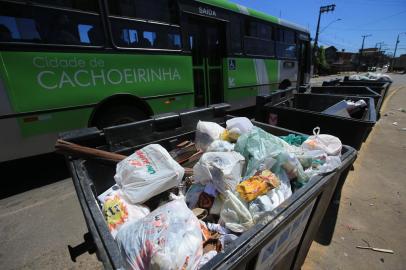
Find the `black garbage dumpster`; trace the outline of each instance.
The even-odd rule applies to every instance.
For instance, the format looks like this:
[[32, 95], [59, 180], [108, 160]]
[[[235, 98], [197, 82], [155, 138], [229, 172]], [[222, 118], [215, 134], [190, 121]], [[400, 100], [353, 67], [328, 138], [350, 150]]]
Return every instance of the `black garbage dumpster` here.
[[[349, 145], [359, 150], [364, 140], [366, 139], [376, 122], [376, 114], [374, 100], [369, 97], [361, 97], [338, 95], [310, 94], [294, 93], [292, 88], [275, 92], [266, 96], [257, 96], [257, 108], [255, 120], [261, 122], [275, 125], [307, 134], [312, 134], [313, 129], [319, 125], [322, 133], [329, 134], [336, 136], [345, 144]], [[325, 114], [323, 111], [337, 103], [343, 100], [349, 100], [358, 101], [362, 99], [367, 103], [367, 107], [357, 115], [352, 117], [347, 117], [336, 115]]]
[[[352, 147], [344, 146], [342, 150], [342, 165], [334, 172], [317, 177], [295, 191], [292, 196], [272, 211], [265, 213], [260, 221], [237, 239], [221, 253], [208, 262], [202, 269], [300, 269], [305, 259], [311, 244], [317, 233], [338, 181], [346, 177], [356, 157], [356, 152]], [[210, 108], [200, 109], [178, 114], [168, 114], [143, 121], [107, 128], [101, 131], [94, 128], [60, 134], [60, 138], [68, 141], [128, 155], [137, 149], [151, 143], [157, 143], [169, 150], [184, 140], [193, 140], [198, 120], [212, 121], [222, 124], [233, 116], [225, 116], [225, 105], [218, 105]], [[97, 196], [114, 184], [115, 164], [101, 159], [86, 159], [67, 156], [67, 162], [89, 231], [86, 235], [86, 242], [75, 248], [69, 248], [73, 259], [87, 250], [95, 251], [106, 269], [123, 269], [125, 264], [117, 245], [109, 231], [97, 201]], [[253, 121], [253, 124], [275, 135], [299, 134], [293, 131]]]
[[383, 98], [382, 96], [368, 87], [362, 86], [324, 86], [322, 87], [311, 87], [310, 89], [310, 93], [319, 94], [327, 94], [340, 95], [351, 96], [370, 97], [374, 99], [375, 108], [377, 113], [378, 118], [379, 118], [379, 114], [381, 106], [382, 106]]
[[391, 82], [380, 81], [368, 80], [347, 80], [343, 81], [324, 81], [321, 86], [361, 86], [368, 87], [373, 91], [374, 91], [382, 96], [382, 104], [391, 85]]

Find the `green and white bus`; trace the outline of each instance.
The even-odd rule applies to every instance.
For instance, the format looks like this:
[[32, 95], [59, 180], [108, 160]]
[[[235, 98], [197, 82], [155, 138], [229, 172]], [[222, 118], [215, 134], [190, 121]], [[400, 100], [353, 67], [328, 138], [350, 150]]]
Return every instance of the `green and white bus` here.
[[114, 124], [143, 119], [155, 114], [223, 102], [240, 107], [254, 105], [256, 94], [264, 94], [276, 89], [307, 83], [310, 77], [310, 35], [306, 29], [277, 18], [225, 0], [0, 0], [0, 162], [8, 160], [51, 152], [58, 132], [90, 126], [104, 127]]

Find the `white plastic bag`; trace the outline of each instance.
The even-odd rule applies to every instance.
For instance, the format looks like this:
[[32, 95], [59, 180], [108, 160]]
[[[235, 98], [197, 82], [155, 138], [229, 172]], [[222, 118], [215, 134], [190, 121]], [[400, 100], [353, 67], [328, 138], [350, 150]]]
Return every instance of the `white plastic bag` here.
[[118, 231], [125, 223], [139, 220], [143, 218], [150, 213], [149, 208], [142, 205], [132, 204], [127, 201], [125, 197], [122, 193], [118, 186], [114, 185], [113, 187], [109, 189], [98, 197], [102, 204], [102, 211], [107, 223], [107, 225], [114, 239]]
[[122, 226], [117, 235], [116, 240], [120, 250], [124, 256], [131, 269], [195, 269], [197, 268], [203, 252], [202, 243], [202, 234], [199, 221], [194, 215], [192, 211], [187, 207], [184, 201], [180, 199], [172, 201], [158, 208], [141, 220], [137, 222], [129, 222]]
[[195, 143], [197, 148], [203, 151], [206, 151], [210, 144], [214, 141], [220, 139], [220, 136], [225, 129], [218, 124], [213, 122], [211, 122], [199, 121], [197, 125], [195, 136]]
[[249, 210], [252, 216], [254, 221], [257, 221], [258, 219], [264, 212], [273, 210], [292, 195], [291, 185], [288, 177], [285, 171], [283, 170], [277, 175], [280, 180], [280, 186], [276, 188], [269, 191], [266, 195], [260, 196], [249, 204]]
[[232, 191], [227, 190], [225, 194], [226, 197], [220, 214], [220, 218], [222, 222], [224, 222], [225, 227], [230, 230], [234, 232], [241, 233], [248, 230], [254, 223], [251, 214], [247, 208], [238, 197], [231, 192]]
[[117, 183], [131, 203], [142, 203], [164, 191], [174, 187], [178, 186], [184, 174], [184, 170], [169, 154], [163, 147], [157, 144], [151, 144], [137, 151], [117, 164], [116, 173], [114, 177]]
[[342, 147], [342, 143], [341, 143], [340, 139], [334, 136], [326, 134], [318, 134], [320, 133], [320, 129], [321, 128], [317, 127], [313, 130], [314, 135], [309, 137], [302, 145], [303, 150], [305, 151], [318, 150], [322, 150], [328, 154], [329, 155], [333, 156], [340, 155]]
[[341, 166], [341, 158], [338, 156], [325, 156], [324, 159], [324, 163], [318, 166], [312, 166], [305, 170], [305, 172], [310, 178], [314, 176], [334, 171], [335, 169]]
[[226, 190], [235, 190], [236, 185], [240, 182], [241, 178], [242, 171], [244, 163], [244, 158], [241, 154], [234, 152], [210, 152], [204, 153], [200, 159], [193, 168], [193, 172], [194, 178], [196, 182], [204, 185], [211, 183], [216, 187], [217, 191], [224, 194]]
[[226, 126], [230, 133], [235, 133], [239, 135], [241, 135], [250, 132], [253, 127], [253, 125], [251, 121], [248, 118], [244, 117], [236, 117], [226, 121]]

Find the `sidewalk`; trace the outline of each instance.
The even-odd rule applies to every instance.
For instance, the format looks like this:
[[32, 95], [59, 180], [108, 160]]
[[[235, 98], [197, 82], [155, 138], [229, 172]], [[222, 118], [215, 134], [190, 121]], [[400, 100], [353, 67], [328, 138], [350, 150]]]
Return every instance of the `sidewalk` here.
[[[406, 203], [405, 199], [406, 193], [406, 131], [401, 129], [406, 127], [406, 113], [398, 110], [400, 108], [406, 109], [406, 90], [405, 77], [393, 75], [397, 80], [392, 86], [381, 112], [382, 116], [374, 128], [369, 137], [358, 154], [358, 159], [354, 164], [355, 170], [350, 173], [343, 188], [339, 213], [332, 243], [328, 246], [323, 246], [317, 243], [313, 242], [306, 261], [302, 269], [358, 269], [405, 269], [406, 263]], [[367, 250], [356, 249], [356, 246], [366, 246], [369, 244], [374, 247], [394, 250], [394, 254], [388, 254]], [[396, 121], [398, 125], [392, 125]]]

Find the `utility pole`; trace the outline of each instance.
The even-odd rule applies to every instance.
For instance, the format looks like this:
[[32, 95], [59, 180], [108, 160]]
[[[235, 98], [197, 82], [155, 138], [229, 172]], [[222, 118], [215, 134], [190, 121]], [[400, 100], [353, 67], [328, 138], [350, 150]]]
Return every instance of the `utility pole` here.
[[316, 74], [317, 72], [317, 67], [316, 62], [318, 51], [317, 47], [318, 45], [318, 40], [320, 24], [321, 14], [327, 12], [334, 11], [334, 10], [336, 6], [335, 4], [331, 4], [333, 5], [321, 6], [319, 10], [319, 14], [318, 19], [316, 33], [313, 48], [313, 65], [314, 69], [313, 74]]
[[361, 62], [361, 58], [363, 53], [365, 38], [369, 37], [370, 36], [372, 35], [370, 34], [366, 35], [362, 35], [363, 40], [362, 41], [362, 46], [360, 52], [360, 54], [358, 58], [358, 71], [360, 68]]
[[[375, 44], [375, 48], [378, 48], [378, 51], [377, 56], [375, 60], [375, 66], [378, 67], [380, 62], [381, 62], [382, 56], [382, 46], [383, 46], [387, 45], [383, 42], [379, 42]], [[379, 44], [379, 49], [378, 47]]]
[[402, 34], [406, 34], [406, 32], [402, 32], [398, 34], [396, 42], [394, 51], [390, 67], [391, 70], [393, 70], [394, 58], [395, 60], [397, 48], [399, 41], [400, 43], [399, 36]]

